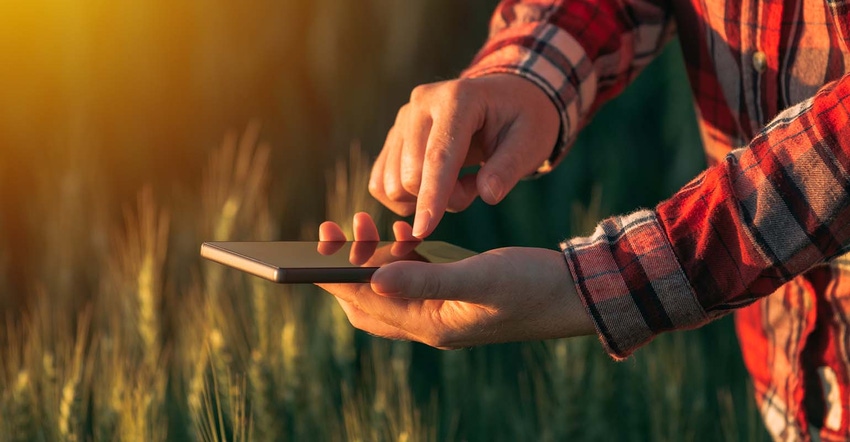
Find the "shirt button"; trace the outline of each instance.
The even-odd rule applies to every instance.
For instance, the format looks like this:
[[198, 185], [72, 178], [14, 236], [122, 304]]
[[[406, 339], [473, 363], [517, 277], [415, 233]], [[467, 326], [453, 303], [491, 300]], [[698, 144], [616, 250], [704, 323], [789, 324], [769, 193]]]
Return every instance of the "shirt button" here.
[[767, 58], [765, 52], [758, 51], [753, 54], [753, 67], [758, 73], [762, 73], [766, 70], [767, 66]]

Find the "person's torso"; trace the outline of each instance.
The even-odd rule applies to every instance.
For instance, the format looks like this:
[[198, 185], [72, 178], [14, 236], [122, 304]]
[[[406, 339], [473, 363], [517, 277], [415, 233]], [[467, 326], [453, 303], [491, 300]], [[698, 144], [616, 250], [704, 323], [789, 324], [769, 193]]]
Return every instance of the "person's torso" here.
[[769, 1], [745, 0], [675, 0], [674, 5], [680, 41], [697, 108], [704, 145], [709, 164], [719, 161], [732, 149], [743, 146], [782, 110], [812, 96], [825, 84], [839, 78], [850, 69], [850, 3], [843, 1], [809, 0]]
[[[825, 84], [840, 78], [850, 69], [850, 1], [804, 0], [774, 1], [740, 0], [675, 0], [676, 25], [696, 105], [703, 142], [709, 166], [719, 162], [733, 149], [744, 146], [782, 110], [811, 97]], [[776, 292], [737, 312], [736, 323], [744, 360], [752, 376], [756, 399], [768, 430], [776, 440], [810, 440], [809, 423], [819, 429], [822, 440], [845, 440], [850, 431], [850, 323], [850, 255], [844, 255], [824, 266], [818, 266], [780, 287]]]

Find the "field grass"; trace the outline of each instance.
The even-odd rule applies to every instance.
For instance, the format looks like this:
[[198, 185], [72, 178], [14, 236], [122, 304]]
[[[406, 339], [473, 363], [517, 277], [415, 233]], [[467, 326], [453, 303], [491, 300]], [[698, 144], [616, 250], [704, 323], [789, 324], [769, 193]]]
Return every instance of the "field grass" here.
[[[184, 255], [176, 235], [220, 240], [270, 239], [274, 222], [268, 209], [269, 147], [258, 142], [258, 128], [252, 125], [240, 137], [230, 136], [209, 158], [204, 176], [202, 204], [192, 223], [198, 230], [174, 232], [173, 209], [158, 201], [149, 187], [139, 191], [136, 203], [125, 208], [123, 224], [110, 229], [109, 244], [86, 258], [102, 264], [93, 278], [101, 282], [96, 293], [78, 293], [60, 280], [36, 285], [32, 307], [24, 316], [8, 312], [0, 356], [0, 440], [398, 440], [753, 440], [764, 434], [753, 406], [727, 322], [708, 330], [664, 336], [624, 363], [613, 363], [593, 338], [506, 345], [445, 352], [406, 342], [390, 342], [356, 333], [331, 297], [310, 286], [279, 286]], [[376, 202], [362, 197], [369, 164], [357, 145], [328, 172], [328, 215], [341, 220], [358, 210], [377, 211]], [[72, 256], [80, 238], [56, 234], [52, 248], [62, 255]], [[575, 225], [585, 229], [598, 218], [598, 208], [575, 208]]]

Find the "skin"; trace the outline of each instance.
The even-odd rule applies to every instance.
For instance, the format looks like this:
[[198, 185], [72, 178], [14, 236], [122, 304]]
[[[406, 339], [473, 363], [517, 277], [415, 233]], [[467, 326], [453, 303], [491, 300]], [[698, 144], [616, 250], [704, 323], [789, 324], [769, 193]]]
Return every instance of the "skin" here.
[[[466, 209], [478, 195], [489, 204], [499, 203], [519, 180], [535, 171], [550, 156], [557, 140], [560, 122], [556, 107], [540, 88], [526, 79], [514, 75], [500, 74], [471, 79], [460, 79], [418, 86], [411, 94], [410, 101], [399, 109], [394, 126], [389, 131], [383, 148], [372, 169], [369, 185], [370, 193], [389, 209], [402, 216], [414, 215], [413, 235], [421, 239], [431, 234], [446, 211], [460, 211]], [[480, 165], [480, 170], [476, 173], [459, 178], [461, 167]]]
[[[319, 285], [334, 295], [354, 327], [384, 338], [418, 341], [437, 348], [450, 349], [502, 342], [546, 339], [591, 334], [593, 325], [576, 292], [563, 256], [557, 251], [535, 248], [512, 247], [492, 250], [455, 263], [435, 264], [412, 261], [393, 262], [377, 270], [369, 284], [325, 284]], [[380, 239], [373, 221], [367, 213], [358, 213], [354, 218], [354, 240], [369, 244]], [[346, 237], [339, 226], [331, 221], [320, 225], [320, 241], [345, 241]], [[397, 241], [415, 241], [410, 224], [399, 221], [392, 226]], [[351, 260], [359, 260], [355, 252]]]
[[[500, 202], [519, 180], [535, 171], [550, 155], [556, 142], [560, 124], [556, 107], [539, 87], [523, 78], [505, 73], [472, 79], [460, 79], [420, 86], [413, 91], [409, 102], [401, 108], [372, 170], [369, 187], [372, 196], [401, 216], [415, 215], [413, 226], [399, 221], [393, 227], [396, 241], [417, 241], [431, 234], [446, 211], [463, 211], [478, 196], [491, 205]], [[546, 249], [513, 247], [492, 250], [455, 263], [437, 264], [409, 261], [389, 263], [377, 270], [369, 284], [322, 284], [324, 288], [336, 297], [353, 326], [381, 337], [418, 341], [439, 348], [455, 348], [502, 342], [546, 339], [591, 334], [595, 328], [579, 298], [562, 253]], [[369, 215], [361, 212], [354, 217], [354, 240], [366, 243], [380, 240], [376, 226]], [[345, 241], [345, 237], [338, 224], [327, 222], [320, 226], [320, 241]], [[459, 177], [460, 168], [480, 164], [479, 172]], [[358, 252], [352, 251], [351, 261], [361, 262]]]

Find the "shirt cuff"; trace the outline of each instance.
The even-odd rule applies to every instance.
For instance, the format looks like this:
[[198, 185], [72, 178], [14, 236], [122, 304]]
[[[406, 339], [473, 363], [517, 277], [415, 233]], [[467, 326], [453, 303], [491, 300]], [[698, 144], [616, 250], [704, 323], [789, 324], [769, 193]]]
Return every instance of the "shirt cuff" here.
[[549, 23], [538, 22], [514, 25], [503, 30], [491, 37], [476, 57], [471, 66], [461, 74], [461, 78], [474, 78], [497, 73], [506, 73], [518, 75], [535, 83], [549, 96], [560, 114], [560, 129], [558, 141], [549, 159], [537, 170], [537, 174], [548, 173], [560, 161], [577, 134], [596, 97], [596, 73], [582, 46], [570, 34]]
[[697, 327], [710, 320], [698, 301], [654, 212], [649, 210], [642, 210], [627, 216], [610, 218], [601, 222], [590, 237], [567, 240], [561, 246], [579, 295], [594, 323], [599, 337], [609, 354], [616, 359], [623, 359], [664, 331]]

